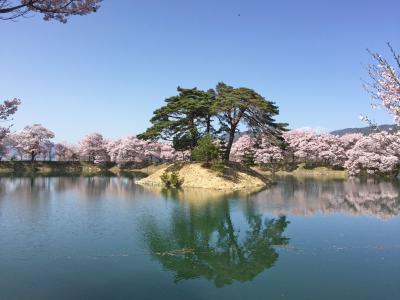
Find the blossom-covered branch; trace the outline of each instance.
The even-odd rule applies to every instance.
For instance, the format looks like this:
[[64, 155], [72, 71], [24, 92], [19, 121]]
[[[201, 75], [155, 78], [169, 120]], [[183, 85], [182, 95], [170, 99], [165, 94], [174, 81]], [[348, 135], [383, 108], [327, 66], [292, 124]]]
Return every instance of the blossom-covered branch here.
[[43, 19], [46, 20], [54, 19], [63, 23], [67, 22], [68, 18], [75, 15], [86, 15], [95, 12], [99, 9], [102, 0], [22, 0], [18, 1], [14, 0], [0, 0], [0, 19], [9, 20], [28, 15], [30, 12], [43, 14]]
[[378, 106], [385, 108], [394, 117], [394, 121], [398, 124], [400, 124], [400, 57], [391, 46], [392, 45], [388, 44], [390, 50], [393, 56], [395, 62], [394, 66], [388, 62], [385, 58], [378, 53], [369, 51], [376, 63], [369, 65], [368, 70], [371, 79], [371, 83], [366, 83], [365, 86], [369, 93], [371, 94], [372, 98], [378, 101]]
[[[13, 98], [15, 99], [3, 101], [3, 104], [0, 104], [0, 121], [9, 121], [11, 116], [16, 113], [21, 102], [19, 99]], [[10, 127], [0, 127], [0, 142], [5, 138], [10, 131]]]

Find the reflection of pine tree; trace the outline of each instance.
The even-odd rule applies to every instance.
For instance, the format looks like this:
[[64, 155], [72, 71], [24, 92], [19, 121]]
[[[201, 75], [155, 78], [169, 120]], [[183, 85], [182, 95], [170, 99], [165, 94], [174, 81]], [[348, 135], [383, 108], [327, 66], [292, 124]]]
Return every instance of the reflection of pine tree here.
[[187, 206], [183, 204], [176, 207], [171, 216], [169, 226], [162, 226], [155, 221], [147, 224], [145, 235], [151, 252], [154, 258], [162, 264], [164, 268], [174, 272], [176, 281], [201, 277], [213, 282], [215, 286], [220, 287], [238, 281], [243, 282], [251, 280], [266, 269], [272, 267], [277, 260], [279, 255], [274, 249], [274, 245], [287, 245], [290, 240], [282, 235], [289, 223], [284, 216], [277, 219], [264, 219], [259, 215], [252, 213], [252, 209], [247, 211], [246, 216], [248, 227], [244, 234], [237, 229], [232, 221], [230, 209], [228, 200], [224, 200], [211, 202], [204, 206]]

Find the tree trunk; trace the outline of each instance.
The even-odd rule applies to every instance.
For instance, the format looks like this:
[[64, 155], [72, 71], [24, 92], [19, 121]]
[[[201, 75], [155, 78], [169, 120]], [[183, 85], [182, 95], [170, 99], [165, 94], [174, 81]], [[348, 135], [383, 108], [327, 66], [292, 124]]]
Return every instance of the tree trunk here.
[[234, 139], [234, 136], [236, 131], [236, 127], [231, 127], [229, 134], [229, 137], [225, 154], [224, 160], [227, 162], [229, 161], [230, 154]]
[[31, 161], [33, 162], [35, 159], [36, 155], [33, 150], [31, 153]]
[[211, 117], [209, 114], [206, 118], [206, 134], [210, 134], [211, 132]]
[[196, 146], [197, 140], [197, 128], [195, 126], [194, 122], [194, 118], [192, 117], [190, 117], [188, 122], [189, 124], [190, 130], [189, 128], [190, 136], [190, 148], [191, 152]]

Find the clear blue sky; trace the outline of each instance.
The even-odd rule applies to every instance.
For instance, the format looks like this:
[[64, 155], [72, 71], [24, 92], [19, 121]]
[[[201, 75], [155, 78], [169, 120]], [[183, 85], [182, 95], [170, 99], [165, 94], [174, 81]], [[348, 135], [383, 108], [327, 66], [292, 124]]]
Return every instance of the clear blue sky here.
[[142, 132], [148, 126], [152, 111], [162, 104], [164, 98], [173, 95], [177, 86], [208, 89], [221, 80], [231, 85], [251, 87], [280, 106], [281, 113], [279, 120], [288, 122], [292, 128], [307, 127], [332, 129], [363, 126], [358, 117], [362, 112], [370, 115], [380, 123], [392, 121], [385, 113], [370, 110], [369, 97], [363, 89], [361, 78], [367, 78], [365, 67], [371, 60], [365, 49], [369, 48], [387, 54], [385, 43], [389, 41], [400, 51], [400, 0], [371, 0], [311, 0], [307, 1], [291, 0], [270, 1], [264, 0], [105, 0], [99, 13], [84, 17], [74, 17], [66, 24], [42, 21], [39, 15], [29, 19], [21, 19], [17, 22], [0, 22], [1, 48], [0, 99], [18, 97], [23, 100], [23, 105], [15, 117], [15, 130], [28, 124], [41, 123], [54, 131], [59, 141], [68, 140], [75, 142], [88, 132], [98, 131], [111, 138]]

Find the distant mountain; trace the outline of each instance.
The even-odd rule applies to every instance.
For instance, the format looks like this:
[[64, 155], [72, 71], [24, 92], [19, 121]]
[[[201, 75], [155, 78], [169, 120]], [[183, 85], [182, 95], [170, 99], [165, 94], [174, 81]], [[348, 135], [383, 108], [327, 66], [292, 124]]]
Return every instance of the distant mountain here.
[[[342, 136], [346, 134], [356, 133], [360, 133], [366, 135], [370, 134], [377, 131], [384, 131], [395, 132], [400, 131], [400, 126], [396, 125], [384, 124], [383, 125], [379, 125], [377, 128], [368, 126], [369, 127], [351, 128], [346, 128], [338, 130], [331, 131], [330, 133], [334, 135]], [[234, 142], [238, 140], [241, 136], [249, 134], [248, 130], [247, 131], [239, 132], [235, 134]], [[228, 138], [226, 135], [226, 139]]]
[[331, 134], [341, 136], [347, 134], [355, 133], [359, 133], [366, 134], [367, 135], [371, 133], [375, 130], [380, 131], [391, 131], [396, 132], [400, 130], [400, 126], [396, 125], [390, 125], [387, 124], [383, 125], [379, 125], [377, 129], [376, 129], [372, 127], [352, 128], [348, 128], [332, 131]]

